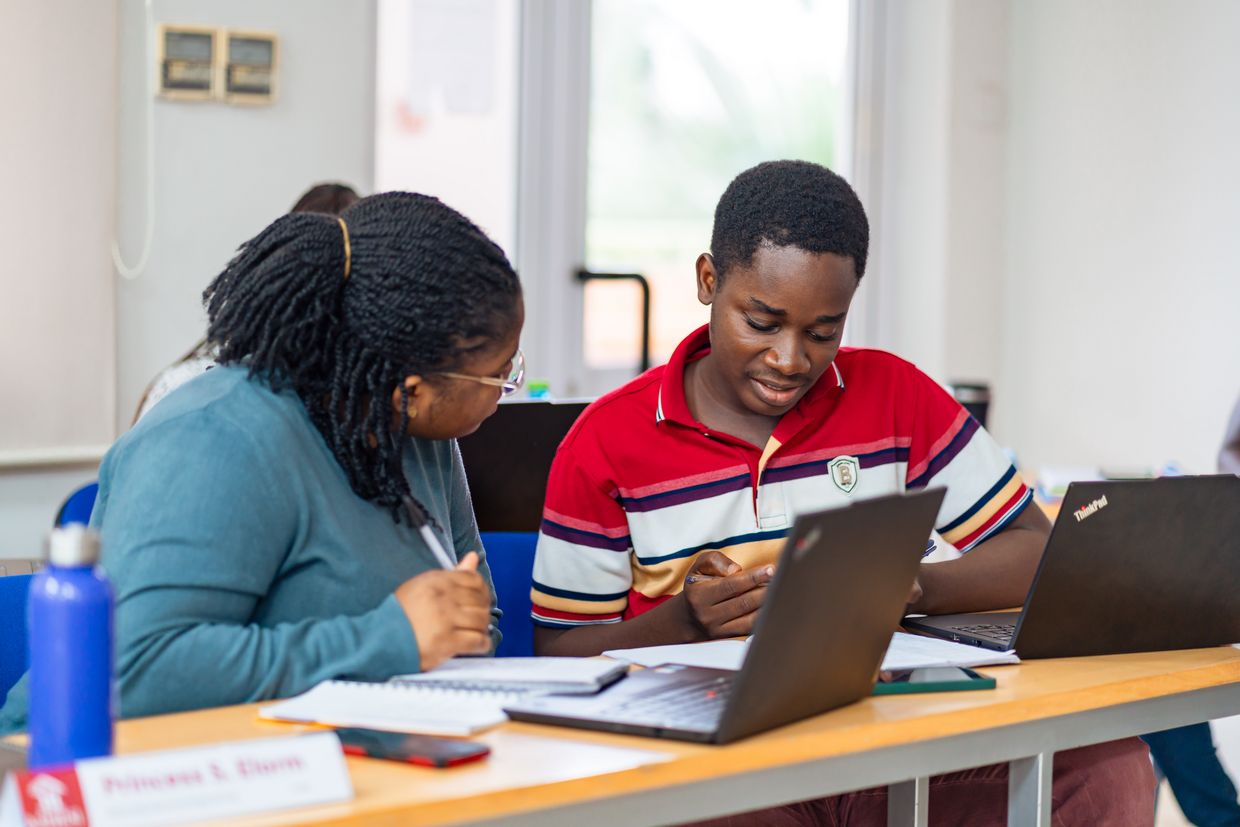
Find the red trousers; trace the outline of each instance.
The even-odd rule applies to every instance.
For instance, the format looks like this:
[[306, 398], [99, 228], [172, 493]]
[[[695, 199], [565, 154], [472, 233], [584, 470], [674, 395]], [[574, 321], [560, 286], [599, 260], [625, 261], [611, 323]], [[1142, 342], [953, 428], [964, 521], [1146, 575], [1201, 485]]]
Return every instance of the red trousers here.
[[[1131, 738], [1057, 753], [1053, 761], [1052, 822], [1053, 827], [1152, 827], [1154, 820], [1155, 782], [1148, 750], [1140, 739]], [[1006, 824], [1008, 789], [1008, 765], [1004, 763], [932, 777], [929, 786], [929, 824], [933, 827], [950, 827]], [[887, 788], [876, 788], [696, 823], [694, 827], [884, 827], [887, 823]]]

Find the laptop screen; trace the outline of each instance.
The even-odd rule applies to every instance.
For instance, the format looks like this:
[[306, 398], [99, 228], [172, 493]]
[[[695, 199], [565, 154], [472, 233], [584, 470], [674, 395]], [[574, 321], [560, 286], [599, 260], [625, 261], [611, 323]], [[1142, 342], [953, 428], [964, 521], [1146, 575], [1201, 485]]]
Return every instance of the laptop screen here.
[[561, 441], [588, 403], [584, 401], [523, 400], [500, 404], [495, 414], [485, 420], [476, 432], [458, 440], [480, 531], [528, 532], [537, 531], [541, 524], [544, 496], [551, 463]]

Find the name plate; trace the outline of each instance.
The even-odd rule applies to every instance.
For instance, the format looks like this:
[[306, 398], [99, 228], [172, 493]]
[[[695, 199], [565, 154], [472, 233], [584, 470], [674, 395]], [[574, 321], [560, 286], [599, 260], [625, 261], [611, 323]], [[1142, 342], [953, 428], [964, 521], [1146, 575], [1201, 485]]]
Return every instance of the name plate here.
[[135, 827], [200, 821], [350, 800], [354, 795], [340, 741], [333, 731], [303, 734], [88, 760], [48, 771], [29, 770], [7, 775], [0, 804], [0, 825], [32, 827]]

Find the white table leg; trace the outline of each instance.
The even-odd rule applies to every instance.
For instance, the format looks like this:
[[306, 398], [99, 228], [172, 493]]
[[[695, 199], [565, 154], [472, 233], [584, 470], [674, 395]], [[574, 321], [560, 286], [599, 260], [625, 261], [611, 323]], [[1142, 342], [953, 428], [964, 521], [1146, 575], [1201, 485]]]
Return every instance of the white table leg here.
[[1053, 753], [1045, 752], [1030, 757], [1011, 761], [1009, 767], [1008, 827], [1051, 827], [1051, 798]]
[[928, 777], [921, 777], [913, 780], [888, 785], [888, 812], [887, 823], [888, 827], [928, 827]]

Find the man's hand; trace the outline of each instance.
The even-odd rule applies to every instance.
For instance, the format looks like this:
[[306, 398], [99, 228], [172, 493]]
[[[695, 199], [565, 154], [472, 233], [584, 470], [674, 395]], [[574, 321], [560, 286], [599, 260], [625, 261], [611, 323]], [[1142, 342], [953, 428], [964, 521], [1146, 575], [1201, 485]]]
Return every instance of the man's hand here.
[[772, 564], [745, 570], [721, 552], [710, 551], [702, 554], [695, 560], [684, 581], [683, 598], [692, 623], [698, 628], [705, 639], [711, 639], [747, 635], [751, 633], [774, 569]]
[[919, 575], [913, 582], [905, 609], [905, 615], [918, 612], [916, 606], [922, 598], [924, 594]]
[[405, 612], [413, 629], [419, 650], [421, 667], [424, 672], [459, 654], [486, 654], [490, 649], [491, 594], [483, 578], [477, 571], [479, 559], [475, 552], [469, 552], [453, 570], [434, 570], [425, 572], [406, 581], [396, 589], [395, 595]]

